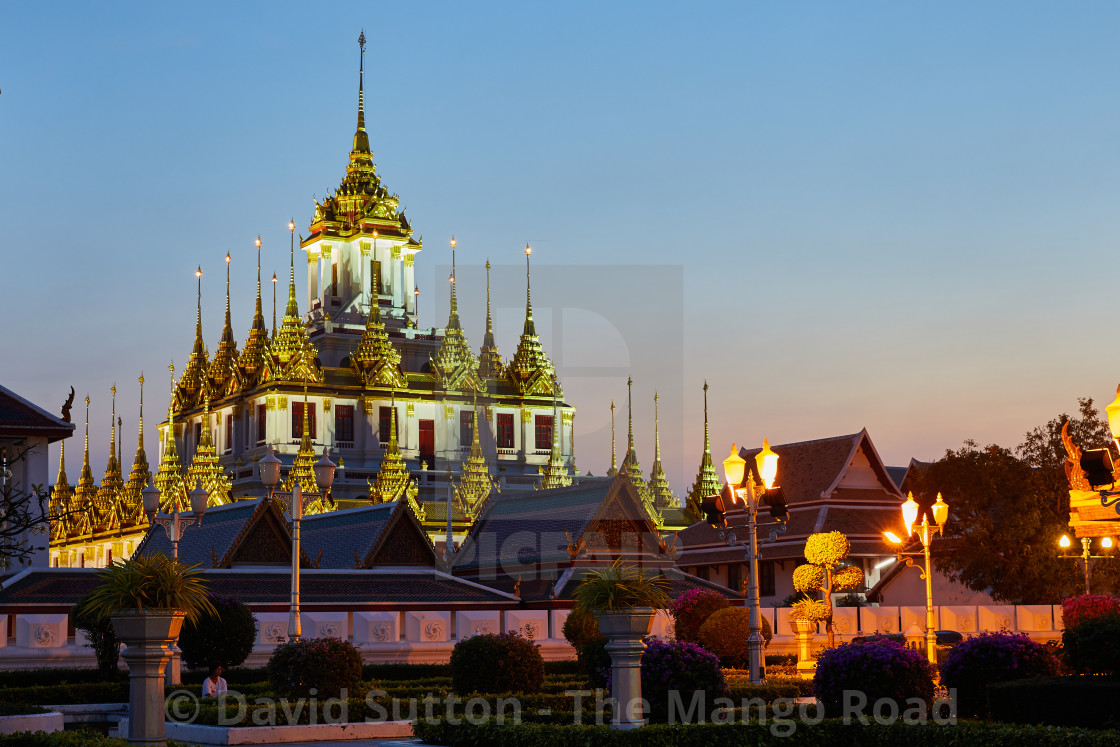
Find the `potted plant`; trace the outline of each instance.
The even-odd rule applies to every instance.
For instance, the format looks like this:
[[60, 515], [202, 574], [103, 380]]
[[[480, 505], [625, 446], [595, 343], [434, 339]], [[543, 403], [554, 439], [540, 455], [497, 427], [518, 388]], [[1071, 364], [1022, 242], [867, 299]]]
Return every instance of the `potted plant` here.
[[802, 599], [792, 605], [790, 615], [790, 624], [796, 636], [798, 647], [798, 656], [797, 669], [802, 677], [811, 677], [815, 667], [815, 661], [812, 656], [811, 647], [812, 638], [818, 622], [829, 619], [831, 612], [829, 605], [824, 601], [809, 599]]
[[164, 671], [170, 655], [170, 648], [177, 638], [185, 618], [197, 623], [203, 614], [216, 615], [198, 570], [181, 564], [160, 554], [149, 556], [136, 556], [99, 571], [100, 585], [88, 594], [81, 606], [81, 613], [94, 618], [110, 618], [116, 637], [127, 647], [123, 653], [130, 675], [130, 698], [128, 737], [129, 743], [160, 744], [165, 743], [164, 698]]
[[663, 576], [646, 576], [637, 568], [625, 565], [618, 559], [610, 567], [591, 570], [573, 592], [577, 607], [591, 612], [596, 618], [600, 632], [609, 638], [606, 648], [612, 659], [612, 695], [619, 704], [612, 716], [612, 727], [616, 729], [631, 729], [643, 725], [640, 664], [645, 645], [642, 638], [650, 632], [656, 609], [665, 609], [670, 601], [668, 580]]

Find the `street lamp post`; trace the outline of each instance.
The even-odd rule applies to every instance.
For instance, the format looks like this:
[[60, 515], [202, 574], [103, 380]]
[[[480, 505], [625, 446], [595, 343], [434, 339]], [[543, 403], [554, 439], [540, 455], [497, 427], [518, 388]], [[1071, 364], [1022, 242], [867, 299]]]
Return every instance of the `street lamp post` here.
[[[299, 641], [301, 637], [300, 602], [300, 527], [306, 499], [318, 497], [317, 494], [304, 492], [297, 481], [291, 490], [288, 510], [291, 521], [292, 546], [291, 567], [291, 583], [288, 634], [289, 641]], [[269, 500], [274, 498], [280, 479], [281, 461], [274, 455], [271, 445], [267, 455], [259, 460], [258, 467], [262, 482], [269, 490]], [[326, 498], [333, 483], [336, 466], [329, 458], [325, 447], [323, 455], [313, 467], [316, 483], [323, 489], [322, 497]]]
[[[1105, 554], [1093, 555], [1091, 549], [1091, 540], [1087, 537], [1081, 538], [1082, 554], [1061, 554], [1059, 558], [1080, 559], [1083, 565], [1085, 595], [1090, 594], [1090, 578], [1094, 560], [1109, 558], [1114, 545], [1112, 539], [1106, 536], [1101, 538], [1100, 545]], [[1063, 535], [1058, 543], [1063, 550], [1068, 550], [1072, 545], [1069, 535]]]
[[[916, 566], [912, 556], [922, 555], [924, 559], [924, 569], [919, 569], [926, 584], [926, 645], [928, 662], [936, 667], [937, 663], [936, 642], [936, 626], [933, 607], [931, 561], [930, 548], [934, 534], [941, 534], [948, 515], [948, 507], [939, 493], [935, 502], [931, 508], [935, 524], [931, 526], [927, 516], [923, 514], [921, 525], [917, 528], [918, 536], [923, 548], [922, 553], [905, 553], [902, 548], [903, 539], [889, 530], [883, 534], [890, 544], [897, 547], [896, 558], [908, 566]], [[902, 507], [903, 518], [908, 537], [913, 537], [919, 507], [911, 492]]]
[[[732, 444], [731, 453], [724, 461], [725, 477], [731, 493], [733, 503], [743, 499], [747, 522], [745, 528], [748, 534], [748, 542], [739, 541], [736, 534], [726, 524], [719, 496], [715, 496], [716, 504], [710, 503], [706, 511], [709, 523], [717, 527], [721, 539], [729, 545], [744, 548], [750, 574], [747, 602], [749, 610], [748, 667], [752, 684], [762, 684], [764, 680], [763, 638], [759, 578], [759, 550], [757, 512], [763, 499], [774, 487], [777, 470], [778, 455], [770, 449], [768, 441], [764, 441], [764, 447], [756, 457], [756, 465], [763, 484], [756, 483], [753, 473], [746, 475], [746, 462], [739, 454], [736, 446]], [[771, 542], [785, 530], [787, 513], [784, 500], [776, 494], [770, 503], [770, 515], [777, 520], [777, 526], [770, 531]]]

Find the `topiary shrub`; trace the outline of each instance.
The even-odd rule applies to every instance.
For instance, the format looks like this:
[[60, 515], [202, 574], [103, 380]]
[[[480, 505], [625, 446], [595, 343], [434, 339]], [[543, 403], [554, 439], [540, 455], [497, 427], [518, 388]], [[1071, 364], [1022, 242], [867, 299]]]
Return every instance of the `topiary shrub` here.
[[357, 648], [351, 643], [335, 638], [316, 638], [284, 643], [277, 646], [267, 665], [269, 682], [276, 694], [282, 697], [297, 698], [310, 697], [312, 688], [316, 689], [317, 698], [340, 697], [341, 690], [345, 688], [350, 698], [358, 696], [357, 690], [362, 674], [362, 658]]
[[1120, 678], [1120, 612], [1115, 614], [1083, 618], [1074, 628], [1067, 627], [1063, 632], [1062, 639], [1065, 661], [1070, 670], [1079, 674], [1094, 674]]
[[941, 686], [956, 690], [958, 714], [962, 716], [987, 716], [989, 711], [986, 688], [991, 683], [1054, 675], [1059, 672], [1059, 662], [1047, 646], [1033, 641], [1028, 635], [999, 632], [989, 632], [963, 640], [952, 648], [940, 668]]
[[[750, 608], [738, 607], [729, 607], [712, 613], [701, 626], [699, 633], [700, 643], [704, 648], [717, 656], [724, 665], [738, 668], [747, 665], [749, 660]], [[764, 648], [769, 646], [772, 636], [772, 630], [767, 619], [762, 617], [761, 633], [764, 639]]]
[[845, 691], [861, 691], [867, 698], [867, 713], [878, 699], [893, 699], [903, 709], [908, 698], [921, 698], [929, 707], [934, 697], [933, 668], [922, 653], [908, 648], [900, 643], [884, 639], [876, 639], [867, 642], [843, 644], [823, 651], [818, 657], [813, 683], [814, 694], [824, 706], [826, 715], [832, 717], [841, 716]]
[[120, 642], [115, 635], [110, 618], [91, 611], [86, 603], [88, 595], [78, 601], [70, 612], [75, 628], [84, 632], [89, 641], [86, 645], [94, 650], [97, 659], [99, 672], [105, 677], [113, 677], [117, 674], [120, 652]]
[[721, 594], [712, 590], [693, 588], [676, 598], [669, 607], [669, 611], [674, 621], [675, 638], [679, 641], [694, 643], [699, 643], [699, 634], [700, 628], [710, 615], [729, 606], [729, 600]]
[[605, 648], [608, 639], [599, 630], [597, 621], [591, 612], [576, 606], [566, 619], [562, 628], [563, 634], [576, 650], [577, 660], [594, 688], [606, 687], [611, 666], [611, 659]]
[[677, 690], [682, 703], [687, 711], [696, 691], [703, 691], [705, 699], [703, 710], [712, 710], [715, 698], [728, 697], [730, 693], [718, 658], [698, 645], [682, 641], [668, 642], [653, 639], [649, 643], [641, 661], [641, 675], [642, 695], [650, 704], [650, 722], [667, 722], [671, 692]]
[[455, 692], [460, 694], [517, 692], [527, 694], [538, 693], [541, 689], [544, 677], [544, 663], [537, 644], [512, 631], [501, 634], [489, 634], [475, 635], [459, 641], [451, 652], [452, 685]]
[[182, 658], [188, 667], [194, 669], [207, 669], [218, 664], [227, 669], [236, 667], [243, 663], [252, 651], [256, 636], [256, 620], [247, 605], [232, 597], [211, 597], [210, 601], [217, 614], [205, 616], [196, 623], [184, 622], [178, 644], [182, 652]]
[[1062, 601], [1063, 624], [1066, 629], [1073, 628], [1090, 619], [1116, 616], [1120, 616], [1120, 598], [1107, 595], [1083, 594], [1066, 599]]

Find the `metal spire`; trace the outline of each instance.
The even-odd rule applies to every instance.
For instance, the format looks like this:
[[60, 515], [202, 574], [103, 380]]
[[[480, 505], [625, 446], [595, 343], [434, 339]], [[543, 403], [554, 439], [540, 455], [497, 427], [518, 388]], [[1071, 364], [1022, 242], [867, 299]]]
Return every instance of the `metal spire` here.
[[612, 453], [611, 458], [611, 467], [607, 474], [607, 475], [612, 477], [617, 474], [616, 446], [615, 431], [615, 404], [612, 399], [610, 406], [611, 416]]

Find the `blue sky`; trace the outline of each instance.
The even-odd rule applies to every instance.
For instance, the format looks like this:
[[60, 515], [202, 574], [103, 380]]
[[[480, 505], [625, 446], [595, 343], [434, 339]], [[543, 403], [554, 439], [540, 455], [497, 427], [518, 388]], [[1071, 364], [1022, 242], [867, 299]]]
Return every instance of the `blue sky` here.
[[[147, 372], [150, 423], [167, 405], [166, 363], [185, 361], [193, 334], [195, 265], [204, 268], [204, 333], [213, 350], [222, 325], [222, 256], [233, 253], [234, 329], [242, 339], [252, 316], [255, 235], [266, 241], [265, 271], [287, 273], [287, 218], [306, 228], [314, 202], [341, 180], [354, 124], [358, 31], [366, 30], [369, 138], [383, 179], [401, 198], [425, 246], [418, 267], [424, 326], [444, 324], [447, 238], [458, 237], [461, 269], [491, 261], [513, 273], [526, 240], [534, 243], [535, 291], [552, 298], [539, 312], [547, 350], [556, 349], [551, 314], [564, 318], [562, 367], [609, 367], [609, 376], [567, 376], [568, 399], [577, 406], [577, 462], [599, 475], [609, 462], [609, 401], [625, 402], [625, 373], [633, 368], [637, 446], [644, 467], [653, 460], [652, 393], [662, 391], [662, 454], [675, 489], [692, 483], [701, 444], [700, 385], [711, 382], [713, 452], [721, 459], [731, 441], [779, 443], [853, 432], [865, 426], [888, 463], [934, 458], [968, 438], [1014, 446], [1027, 430], [1090, 396], [1106, 405], [1120, 376], [1120, 357], [1109, 330], [1120, 233], [1120, 98], [1116, 94], [1118, 7], [1108, 3], [597, 3], [593, 4], [333, 3], [43, 5], [0, 3], [0, 197], [5, 269], [0, 275], [0, 311], [6, 320], [0, 382], [54, 410], [72, 385], [93, 397], [93, 464], [99, 475], [107, 455], [108, 386], [118, 382], [128, 456], [135, 448], [136, 375]], [[577, 280], [607, 273], [637, 319], [664, 319], [667, 303], [680, 323], [620, 328], [595, 313], [591, 289]], [[510, 357], [520, 332], [520, 280], [495, 290], [499, 346]], [[471, 345], [482, 342], [481, 294], [460, 284]], [[676, 274], [665, 288], [640, 285]]]

